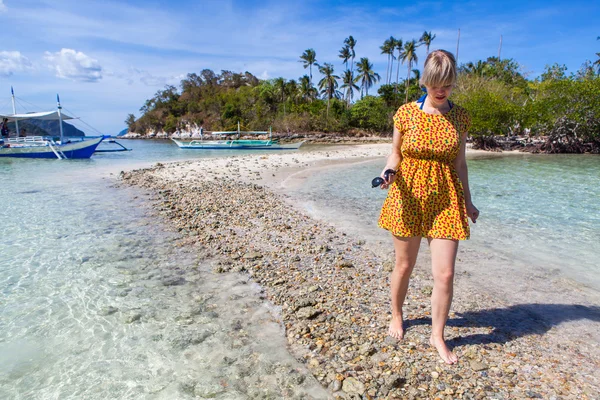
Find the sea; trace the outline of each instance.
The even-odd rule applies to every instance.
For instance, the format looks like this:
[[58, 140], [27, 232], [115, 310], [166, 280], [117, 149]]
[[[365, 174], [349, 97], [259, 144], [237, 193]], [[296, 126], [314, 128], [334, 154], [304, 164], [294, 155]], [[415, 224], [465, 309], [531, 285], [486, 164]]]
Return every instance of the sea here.
[[[148, 197], [144, 190], [116, 185], [119, 172], [163, 162], [225, 156], [241, 152], [180, 150], [169, 141], [123, 140], [131, 152], [97, 154], [89, 160], [36, 160], [0, 159], [0, 399], [196, 398], [202, 394], [215, 398], [244, 398], [233, 383], [241, 375], [247, 384], [252, 372], [226, 360], [265, 358], [265, 365], [274, 363], [265, 354], [285, 363], [287, 377], [290, 369], [306, 373], [286, 351], [285, 336], [274, 311], [260, 299], [260, 287], [239, 279], [216, 281], [208, 269], [199, 269], [195, 287], [166, 284], [162, 270], [199, 268], [197, 256], [176, 248], [177, 234], [150, 212]], [[600, 291], [600, 157], [584, 155], [514, 155], [469, 158], [469, 179], [474, 202], [482, 214], [472, 229], [472, 239], [463, 245], [470, 251], [481, 249], [505, 261], [562, 276], [592, 291]], [[370, 188], [370, 180], [381, 172], [382, 159], [321, 169], [318, 174], [310, 174], [303, 185], [293, 190], [308, 212], [368, 237], [382, 237], [375, 224], [386, 191]], [[205, 328], [212, 329], [210, 339], [192, 339], [203, 334], [184, 324], [180, 330], [173, 325], [190, 318], [190, 304], [195, 302], [210, 310]], [[255, 334], [256, 339], [226, 339], [232, 320], [246, 324], [243, 330]], [[324, 394], [308, 379], [298, 396], [309, 394], [316, 398]], [[234, 313], [227, 303], [239, 298], [250, 299]], [[181, 329], [194, 334], [193, 338], [181, 336]], [[222, 293], [236, 293], [236, 298], [226, 297]], [[311, 151], [310, 145], [300, 151]]]

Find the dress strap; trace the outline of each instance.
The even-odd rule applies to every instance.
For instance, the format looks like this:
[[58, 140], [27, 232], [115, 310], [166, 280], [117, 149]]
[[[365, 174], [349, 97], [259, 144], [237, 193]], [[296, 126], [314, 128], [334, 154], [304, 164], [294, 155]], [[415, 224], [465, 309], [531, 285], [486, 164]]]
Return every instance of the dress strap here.
[[422, 111], [423, 109], [423, 105], [424, 107], [425, 100], [427, 96], [427, 93], [426, 93], [420, 97], [417, 101], [417, 103], [421, 103], [420, 108]]

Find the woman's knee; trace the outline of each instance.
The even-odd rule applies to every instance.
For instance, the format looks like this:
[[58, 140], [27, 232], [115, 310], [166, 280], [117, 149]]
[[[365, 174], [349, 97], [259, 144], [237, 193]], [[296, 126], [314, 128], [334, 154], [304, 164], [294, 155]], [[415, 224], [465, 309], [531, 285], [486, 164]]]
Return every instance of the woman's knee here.
[[445, 284], [445, 285], [450, 284], [452, 284], [454, 279], [454, 268], [450, 267], [446, 268], [442, 268], [437, 270], [433, 272], [434, 283]]
[[412, 273], [413, 268], [415, 263], [410, 260], [406, 259], [399, 259], [401, 260], [397, 260], [396, 259], [394, 272], [396, 273], [405, 274], [409, 273], [408, 274]]

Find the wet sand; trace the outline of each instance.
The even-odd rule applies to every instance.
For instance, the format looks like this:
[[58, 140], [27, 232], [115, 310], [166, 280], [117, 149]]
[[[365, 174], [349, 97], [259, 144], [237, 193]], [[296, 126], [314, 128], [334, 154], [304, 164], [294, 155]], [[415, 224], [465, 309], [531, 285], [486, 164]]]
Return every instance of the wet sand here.
[[155, 210], [169, 219], [182, 236], [180, 246], [202, 246], [204, 258], [216, 264], [215, 273], [247, 275], [263, 287], [267, 301], [279, 308], [290, 351], [335, 398], [597, 398], [600, 392], [597, 371], [600, 367], [598, 336], [600, 314], [595, 295], [572, 281], [553, 278], [553, 271], [533, 270], [517, 281], [509, 274], [499, 274], [503, 265], [515, 268], [514, 260], [471, 249], [460, 251], [454, 300], [446, 337], [460, 359], [459, 365], [448, 366], [440, 362], [436, 352], [428, 346], [431, 282], [428, 253], [424, 245], [413, 275], [405, 309], [408, 330], [405, 340], [399, 343], [385, 335], [389, 321], [388, 277], [393, 266], [391, 247], [383, 235], [336, 223], [336, 218], [309, 212], [293, 195], [293, 185], [301, 185], [307, 174], [337, 165], [385, 158], [389, 150], [389, 144], [343, 146], [322, 151], [248, 156], [166, 164], [121, 174], [122, 181], [149, 189], [155, 194]]

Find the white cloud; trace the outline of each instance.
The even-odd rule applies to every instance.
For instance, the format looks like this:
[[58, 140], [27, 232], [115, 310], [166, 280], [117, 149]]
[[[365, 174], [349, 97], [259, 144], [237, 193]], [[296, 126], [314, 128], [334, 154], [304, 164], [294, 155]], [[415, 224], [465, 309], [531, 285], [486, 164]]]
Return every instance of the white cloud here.
[[[33, 69], [32, 64], [30, 60], [26, 57], [22, 55], [19, 51], [2, 51], [0, 54], [0, 75], [7, 76], [11, 76], [14, 72], [18, 72]], [[1, 6], [3, 6], [0, 0], [0, 12], [1, 10]]]
[[102, 79], [102, 68], [98, 61], [81, 52], [70, 49], [63, 48], [60, 52], [55, 53], [45, 52], [45, 59], [50, 62], [50, 68], [54, 70], [57, 77], [86, 82], [96, 82]]
[[3, 2], [3, 0], [0, 0], [0, 13], [5, 12], [7, 11], [7, 7], [6, 6]]

